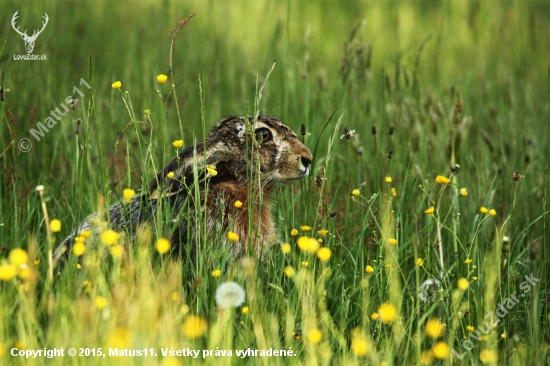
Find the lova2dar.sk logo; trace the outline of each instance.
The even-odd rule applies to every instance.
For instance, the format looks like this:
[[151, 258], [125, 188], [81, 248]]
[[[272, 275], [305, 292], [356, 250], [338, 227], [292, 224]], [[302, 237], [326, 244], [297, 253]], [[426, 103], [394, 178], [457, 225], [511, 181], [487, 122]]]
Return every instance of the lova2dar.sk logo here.
[[16, 24], [16, 20], [19, 18], [18, 11], [16, 11], [12, 18], [11, 23], [12, 27], [22, 38], [25, 44], [27, 55], [18, 55], [14, 54], [14, 60], [47, 60], [46, 55], [36, 55], [32, 54], [35, 44], [37, 38], [41, 33], [44, 29], [48, 23], [49, 19], [48, 15], [45, 13], [44, 17], [44, 21], [41, 29], [39, 30], [35, 29], [32, 35], [30, 37], [27, 33], [27, 30], [21, 32]]

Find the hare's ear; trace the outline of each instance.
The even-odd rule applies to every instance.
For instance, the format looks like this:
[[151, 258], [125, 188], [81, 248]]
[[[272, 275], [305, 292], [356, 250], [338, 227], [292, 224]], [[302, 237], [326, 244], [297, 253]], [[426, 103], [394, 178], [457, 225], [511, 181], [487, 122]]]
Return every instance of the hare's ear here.
[[191, 186], [195, 183], [200, 183], [207, 175], [206, 167], [211, 165], [216, 167], [216, 171], [221, 172], [220, 177], [230, 174], [230, 170], [225, 167], [226, 163], [232, 160], [238, 152], [234, 151], [239, 148], [228, 143], [207, 139], [205, 143], [201, 141], [185, 149], [168, 163], [164, 167], [149, 184], [149, 199], [155, 199], [165, 196], [171, 196]]

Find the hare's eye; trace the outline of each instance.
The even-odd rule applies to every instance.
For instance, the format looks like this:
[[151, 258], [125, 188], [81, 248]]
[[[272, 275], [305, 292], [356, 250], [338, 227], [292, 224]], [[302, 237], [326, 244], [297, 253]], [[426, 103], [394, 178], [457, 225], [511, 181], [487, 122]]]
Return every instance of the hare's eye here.
[[263, 143], [268, 141], [272, 139], [272, 137], [271, 133], [268, 129], [264, 128], [260, 128], [255, 131], [255, 136], [256, 140]]

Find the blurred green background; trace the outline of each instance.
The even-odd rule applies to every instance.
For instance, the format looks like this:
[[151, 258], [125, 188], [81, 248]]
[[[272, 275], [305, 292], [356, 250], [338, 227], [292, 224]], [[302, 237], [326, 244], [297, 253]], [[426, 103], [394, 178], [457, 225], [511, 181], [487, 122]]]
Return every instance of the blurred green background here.
[[[312, 135], [307, 142], [312, 148], [324, 124], [337, 108], [336, 117], [343, 115], [343, 127], [356, 130], [365, 153], [353, 160], [358, 174], [343, 174], [328, 183], [334, 193], [344, 185], [352, 187], [364, 182], [378, 188], [388, 149], [394, 149], [393, 174], [403, 176], [405, 172], [432, 174], [446, 172], [450, 163], [458, 162], [468, 170], [480, 192], [487, 192], [494, 173], [504, 170], [507, 181], [513, 171], [548, 171], [550, 74], [550, 2], [529, 0], [485, 1], [262, 1], [8, 1], [0, 3], [0, 38], [6, 44], [0, 60], [0, 85], [5, 89], [0, 126], [0, 152], [6, 150], [0, 161], [5, 183], [1, 189], [4, 216], [16, 202], [24, 210], [26, 190], [44, 183], [61, 206], [53, 201], [54, 216], [65, 217], [70, 213], [75, 222], [95, 207], [99, 183], [100, 158], [107, 169], [108, 187], [120, 191], [127, 186], [137, 187], [153, 175], [138, 169], [136, 137], [132, 128], [123, 130], [130, 120], [119, 92], [110, 85], [120, 79], [123, 91], [129, 91], [135, 114], [142, 119], [144, 109], [152, 110], [154, 164], [159, 168], [171, 152], [169, 142], [181, 138], [173, 97], [168, 103], [167, 124], [162, 123], [163, 106], [155, 91], [161, 88], [155, 77], [160, 73], [169, 74], [167, 57], [170, 47], [169, 30], [175, 26], [180, 15], [197, 14], [178, 37], [174, 57], [173, 74], [181, 109], [186, 146], [202, 136], [199, 75], [204, 95], [204, 114], [207, 128], [224, 116], [253, 113], [257, 84], [261, 85], [274, 60], [278, 60], [261, 101], [261, 113], [278, 116], [297, 131], [303, 122]], [[75, 111], [68, 114], [39, 142], [27, 133], [69, 97], [82, 78], [95, 87], [95, 113], [90, 113], [91, 93], [85, 88]], [[13, 54], [26, 54], [23, 41], [10, 25], [11, 17], [18, 10], [20, 30], [40, 28], [44, 12], [49, 15], [49, 23], [37, 39], [34, 54], [47, 54], [47, 61], [14, 61]], [[465, 118], [454, 130], [450, 121], [458, 90], [463, 97]], [[81, 181], [76, 178], [77, 154], [83, 154], [83, 142], [90, 138]], [[84, 186], [84, 213], [76, 213], [67, 207]], [[336, 174], [348, 165], [346, 147], [336, 151]], [[456, 159], [450, 158], [449, 149], [450, 133], [457, 133], [460, 145]], [[22, 153], [17, 149], [18, 140], [28, 136], [34, 144], [30, 152]], [[322, 163], [331, 129], [323, 135], [316, 161]], [[373, 124], [379, 131], [376, 152], [370, 131]], [[77, 118], [83, 121], [79, 142], [75, 134]], [[390, 125], [395, 127], [395, 136], [385, 137]], [[532, 188], [536, 190], [543, 184], [541, 175]], [[140, 127], [145, 134], [151, 131], [150, 123]], [[162, 91], [166, 96], [170, 79]], [[90, 77], [90, 58], [94, 73]]]

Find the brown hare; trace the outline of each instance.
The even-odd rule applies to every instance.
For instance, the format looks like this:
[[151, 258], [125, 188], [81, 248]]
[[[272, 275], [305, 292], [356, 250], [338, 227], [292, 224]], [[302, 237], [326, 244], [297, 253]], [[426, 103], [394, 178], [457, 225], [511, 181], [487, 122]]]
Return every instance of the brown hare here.
[[[186, 148], [169, 162], [164, 167], [148, 185], [148, 191], [132, 198], [128, 203], [121, 202], [109, 208], [108, 217], [112, 230], [125, 232], [134, 237], [139, 224], [158, 222], [159, 218], [164, 218], [163, 228], [171, 232], [172, 250], [178, 250], [185, 243], [192, 241], [197, 234], [197, 228], [194, 221], [196, 217], [206, 217], [206, 232], [210, 235], [233, 231], [240, 237], [235, 243], [227, 240], [225, 234], [223, 246], [236, 257], [243, 255], [250, 247], [257, 254], [276, 242], [276, 230], [272, 219], [270, 198], [276, 185], [290, 183], [306, 176], [310, 173], [312, 154], [291, 129], [275, 117], [258, 116], [255, 126], [253, 117], [230, 117], [222, 120], [213, 127], [206, 139]], [[63, 260], [77, 233], [86, 230], [97, 232], [93, 223], [98, 217], [97, 213], [88, 217], [55, 251], [55, 260]], [[236, 201], [242, 202], [242, 209], [235, 209], [234, 205]], [[249, 226], [249, 217], [255, 221]], [[249, 209], [255, 210], [250, 216]]]

